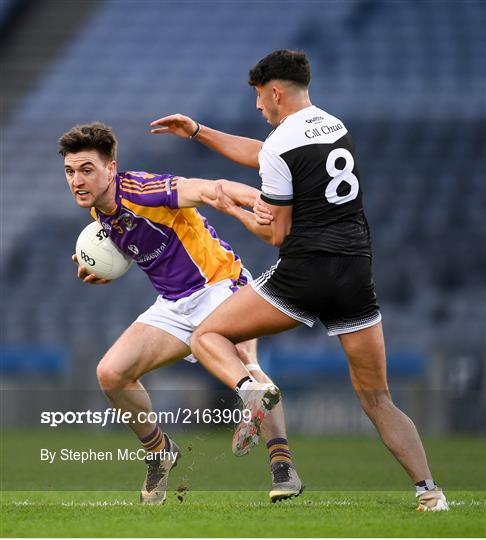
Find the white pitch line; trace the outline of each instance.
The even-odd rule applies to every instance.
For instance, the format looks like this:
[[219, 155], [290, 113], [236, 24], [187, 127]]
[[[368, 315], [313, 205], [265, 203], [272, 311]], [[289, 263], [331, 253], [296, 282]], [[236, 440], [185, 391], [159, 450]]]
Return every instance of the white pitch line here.
[[[70, 501], [48, 502], [41, 502], [29, 500], [15, 501], [12, 504], [17, 507], [36, 506], [47, 506], [78, 507], [130, 507], [139, 506], [138, 502], [116, 499], [112, 501]], [[342, 500], [317, 501], [307, 500], [292, 500], [292, 506], [327, 507], [352, 506], [358, 507], [362, 505], [362, 501], [352, 501], [344, 499]], [[448, 502], [451, 507], [486, 507], [486, 500], [477, 500], [467, 501], [452, 500]], [[251, 502], [246, 505], [252, 508], [268, 508], [268, 502]]]

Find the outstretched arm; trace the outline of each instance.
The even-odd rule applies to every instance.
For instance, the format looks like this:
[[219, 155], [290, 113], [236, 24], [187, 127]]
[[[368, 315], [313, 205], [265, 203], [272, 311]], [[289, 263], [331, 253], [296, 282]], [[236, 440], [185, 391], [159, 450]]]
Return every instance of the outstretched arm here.
[[172, 134], [186, 139], [190, 138], [194, 138], [203, 144], [238, 164], [258, 169], [259, 167], [258, 155], [263, 143], [259, 140], [228, 134], [208, 127], [200, 124], [191, 118], [180, 114], [176, 114], [161, 118], [151, 122], [151, 133], [156, 134]]
[[257, 236], [264, 241], [274, 246], [280, 246], [290, 231], [292, 223], [292, 205], [282, 206], [267, 205], [270, 211], [270, 217], [268, 217], [265, 225], [265, 215], [259, 216], [259, 222], [257, 222], [255, 214], [240, 207], [232, 197], [230, 193], [226, 191], [226, 184], [222, 184], [218, 182], [215, 187], [216, 197], [206, 197], [203, 193], [202, 197], [202, 201], [220, 211], [238, 219], [249, 231]]
[[206, 200], [212, 200], [217, 198], [217, 185], [223, 186], [225, 191], [231, 198], [234, 204], [238, 206], [242, 206], [253, 207], [260, 193], [257, 189], [240, 183], [227, 180], [209, 180], [194, 178], [189, 179], [177, 177], [177, 200], [179, 208], [183, 208], [200, 206], [206, 204]]

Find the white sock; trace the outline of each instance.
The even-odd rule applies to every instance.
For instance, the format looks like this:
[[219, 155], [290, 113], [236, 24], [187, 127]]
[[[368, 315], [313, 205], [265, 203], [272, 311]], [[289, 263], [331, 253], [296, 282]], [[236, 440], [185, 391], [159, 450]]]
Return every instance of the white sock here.
[[243, 378], [237, 385], [236, 384], [235, 390], [242, 400], [244, 401], [245, 397], [250, 385], [255, 382], [254, 378], [250, 376]]
[[416, 490], [416, 495], [418, 496], [428, 491], [436, 489], [437, 487], [433, 479], [425, 479], [425, 480], [418, 482], [415, 484]]

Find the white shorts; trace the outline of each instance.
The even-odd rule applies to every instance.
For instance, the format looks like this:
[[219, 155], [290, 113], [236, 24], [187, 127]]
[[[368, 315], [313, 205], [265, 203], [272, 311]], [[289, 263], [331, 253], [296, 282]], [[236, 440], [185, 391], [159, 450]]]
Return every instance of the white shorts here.
[[[235, 284], [231, 279], [227, 279], [195, 292], [190, 296], [173, 301], [165, 299], [159, 295], [154, 304], [138, 317], [135, 321], [156, 327], [178, 338], [189, 346], [192, 334], [202, 321], [224, 301], [235, 292]], [[198, 362], [192, 354], [184, 359], [192, 362]], [[248, 282], [252, 279], [247, 272]]]

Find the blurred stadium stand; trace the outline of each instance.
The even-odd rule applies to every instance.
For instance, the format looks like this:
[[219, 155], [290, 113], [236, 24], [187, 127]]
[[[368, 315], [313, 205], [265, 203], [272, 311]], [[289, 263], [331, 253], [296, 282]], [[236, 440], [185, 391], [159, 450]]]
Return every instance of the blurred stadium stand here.
[[[135, 269], [108, 287], [87, 287], [76, 280], [70, 257], [77, 234], [91, 218], [76, 208], [64, 183], [61, 160], [57, 154], [57, 138], [74, 124], [101, 120], [113, 126], [119, 138], [119, 168], [214, 178], [227, 177], [260, 186], [257, 173], [229, 163], [194, 142], [148, 135], [148, 123], [155, 118], [180, 111], [216, 128], [263, 139], [269, 130], [254, 108], [254, 94], [245, 81], [248, 69], [262, 56], [275, 48], [294, 48], [306, 50], [313, 66], [312, 101], [345, 121], [355, 140], [374, 246], [375, 277], [383, 314], [388, 347], [407, 374], [426, 380], [427, 364], [437, 357], [446, 365], [465, 355], [474, 359], [484, 389], [485, 366], [486, 187], [484, 183], [486, 145], [485, 116], [485, 3], [478, 1], [380, 1], [222, 2], [104, 0], [99, 2], [3, 0], [0, 16], [0, 28], [10, 30], [3, 36], [2, 71], [9, 75], [2, 116], [1, 259], [2, 285], [2, 340], [5, 344], [58, 345], [70, 350], [77, 366], [72, 372], [81, 384], [95, 385], [95, 365], [101, 354], [136, 316], [153, 302], [154, 295], [146, 277]], [[326, 377], [339, 342], [322, 337], [322, 330], [301, 329], [263, 341], [262, 351], [271, 372], [284, 379], [290, 350], [309, 375]], [[256, 276], [275, 260], [277, 251], [250, 237], [238, 224], [208, 209], [207, 216]], [[343, 377], [347, 370], [343, 360], [338, 371]]]

